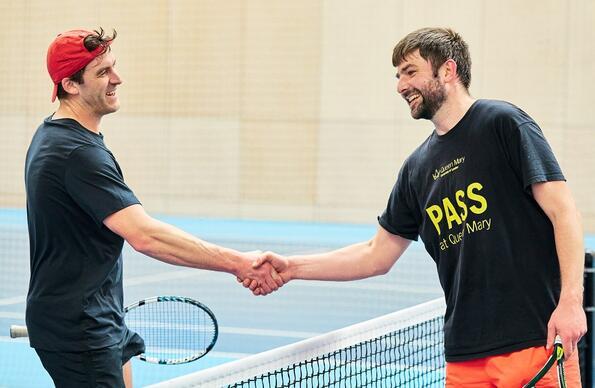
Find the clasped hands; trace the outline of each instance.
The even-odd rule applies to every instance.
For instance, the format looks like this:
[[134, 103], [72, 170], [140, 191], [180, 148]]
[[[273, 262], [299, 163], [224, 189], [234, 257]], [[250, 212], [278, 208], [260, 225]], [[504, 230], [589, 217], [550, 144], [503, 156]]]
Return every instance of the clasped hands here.
[[288, 260], [282, 256], [272, 252], [263, 252], [258, 251], [244, 253], [240, 267], [236, 274], [238, 282], [242, 283], [243, 286], [250, 289], [254, 295], [266, 295], [277, 290], [290, 280], [288, 268]]

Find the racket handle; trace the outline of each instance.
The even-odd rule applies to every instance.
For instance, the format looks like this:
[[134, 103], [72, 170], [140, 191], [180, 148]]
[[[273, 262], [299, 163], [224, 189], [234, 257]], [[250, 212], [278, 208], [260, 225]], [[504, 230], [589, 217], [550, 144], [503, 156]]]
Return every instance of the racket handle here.
[[564, 355], [564, 349], [563, 349], [561, 337], [557, 334], [554, 341], [554, 348], [553, 353], [558, 363], [562, 363], [564, 360], [563, 361]]
[[10, 337], [13, 338], [28, 337], [28, 333], [27, 328], [26, 326], [10, 325]]

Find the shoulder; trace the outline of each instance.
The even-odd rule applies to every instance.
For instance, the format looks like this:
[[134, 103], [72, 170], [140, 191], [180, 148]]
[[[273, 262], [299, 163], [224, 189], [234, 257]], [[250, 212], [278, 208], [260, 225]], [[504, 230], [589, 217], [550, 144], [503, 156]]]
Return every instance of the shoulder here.
[[525, 112], [517, 106], [509, 102], [498, 100], [481, 99], [477, 101], [474, 107], [475, 117], [479, 118], [497, 126], [519, 127], [524, 124], [530, 122], [534, 122], [532, 118]]
[[76, 168], [104, 166], [108, 165], [111, 166], [115, 165], [115, 160], [111, 152], [103, 147], [90, 143], [85, 143], [77, 146], [70, 151], [68, 156], [69, 166]]
[[81, 146], [90, 145], [94, 145], [101, 146], [101, 141], [95, 138], [98, 136], [92, 134], [75, 120], [66, 118], [54, 119], [49, 115], [38, 128], [34, 136], [34, 140], [42, 142], [45, 146], [56, 147], [63, 152], [70, 152]]

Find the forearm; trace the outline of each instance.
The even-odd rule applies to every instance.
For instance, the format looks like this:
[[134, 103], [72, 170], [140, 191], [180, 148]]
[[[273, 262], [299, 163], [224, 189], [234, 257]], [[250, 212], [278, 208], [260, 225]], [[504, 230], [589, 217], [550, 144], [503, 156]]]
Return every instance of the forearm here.
[[571, 208], [559, 216], [554, 217], [552, 221], [561, 276], [561, 291], [560, 300], [571, 300], [582, 304], [583, 292], [584, 257], [583, 236], [580, 216], [578, 212], [575, 208]]
[[239, 265], [249, 265], [246, 259], [237, 251], [215, 245], [199, 239], [194, 236], [166, 223], [154, 219], [142, 226], [141, 240], [131, 243], [135, 250], [161, 261], [171, 264], [230, 273], [237, 275]]
[[386, 231], [381, 231], [375, 238], [369, 241], [355, 244], [333, 251], [319, 254], [292, 256], [288, 257], [288, 272], [291, 279], [344, 281], [353, 280], [384, 274], [388, 271], [409, 245], [410, 241], [397, 236], [390, 236]]

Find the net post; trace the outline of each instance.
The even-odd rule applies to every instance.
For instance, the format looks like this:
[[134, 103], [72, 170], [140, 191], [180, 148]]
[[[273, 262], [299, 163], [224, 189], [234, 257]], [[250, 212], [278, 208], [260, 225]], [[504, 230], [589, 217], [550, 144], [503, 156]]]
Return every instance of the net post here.
[[594, 387], [595, 383], [593, 374], [595, 369], [595, 336], [593, 324], [595, 319], [595, 265], [593, 251], [585, 251], [585, 258], [584, 287], [584, 294], [583, 303], [586, 314], [588, 331], [579, 343], [579, 350], [582, 381], [583, 387]]

